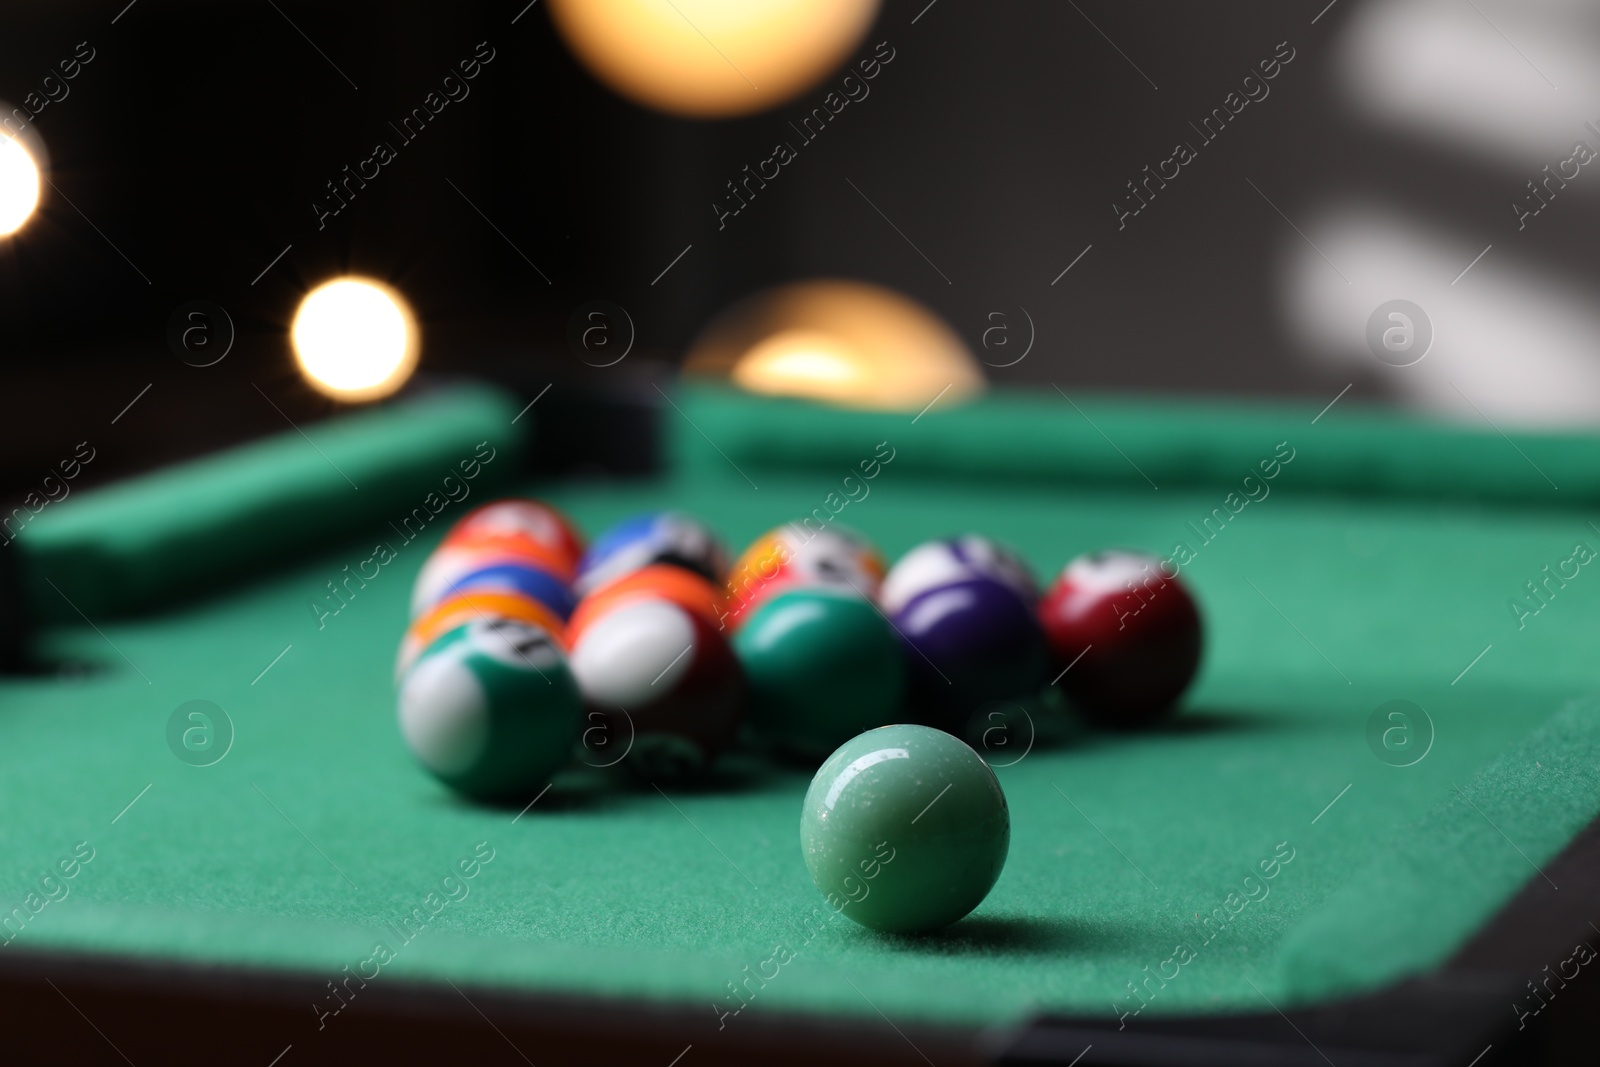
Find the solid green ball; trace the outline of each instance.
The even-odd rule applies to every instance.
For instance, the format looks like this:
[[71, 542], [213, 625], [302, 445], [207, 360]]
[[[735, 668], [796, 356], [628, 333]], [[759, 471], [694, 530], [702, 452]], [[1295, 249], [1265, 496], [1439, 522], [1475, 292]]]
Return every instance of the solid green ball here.
[[805, 797], [800, 827], [802, 853], [815, 884], [834, 908], [864, 926], [885, 932], [916, 933], [937, 930], [964, 917], [981, 903], [1000, 876], [1009, 848], [1009, 811], [1002, 788], [989, 766], [964, 742], [943, 731], [916, 725], [893, 725], [871, 730], [848, 741], [823, 762]]
[[899, 720], [906, 681], [905, 654], [890, 624], [870, 601], [852, 592], [815, 588], [780, 593], [761, 605], [734, 635], [733, 643], [750, 689], [749, 717], [756, 732], [791, 754], [819, 760], [854, 734]]

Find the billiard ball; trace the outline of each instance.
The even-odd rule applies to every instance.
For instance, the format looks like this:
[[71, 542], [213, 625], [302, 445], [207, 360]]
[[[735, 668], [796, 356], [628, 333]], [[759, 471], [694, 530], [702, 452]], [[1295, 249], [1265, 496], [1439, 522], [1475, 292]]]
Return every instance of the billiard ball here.
[[848, 738], [864, 730], [894, 722], [899, 716], [906, 683], [905, 655], [893, 630], [876, 605], [846, 589], [819, 587], [785, 591], [764, 601], [735, 633], [732, 641], [751, 691], [751, 729], [783, 755], [818, 761]]
[[944, 732], [923, 726], [899, 724], [870, 730], [849, 740], [828, 757], [814, 776], [804, 800], [800, 828], [801, 851], [812, 879], [830, 905], [849, 918], [872, 929], [896, 933], [920, 933], [936, 930], [963, 918], [981, 903], [999, 878], [1009, 850], [1009, 809], [997, 776], [969, 745]]
[[408, 747], [426, 769], [457, 792], [477, 799], [518, 799], [541, 788], [568, 760], [581, 723], [582, 698], [554, 638], [539, 627], [508, 619], [477, 620], [449, 630], [431, 643], [399, 683], [398, 725]]
[[556, 509], [540, 501], [513, 498], [496, 501], [478, 507], [459, 520], [445, 536], [440, 547], [479, 547], [495, 545], [511, 548], [535, 546], [554, 557], [556, 573], [568, 581], [572, 580], [583, 551], [582, 539], [574, 524]]
[[700, 575], [669, 564], [654, 564], [625, 575], [591, 592], [580, 601], [569, 619], [568, 634], [573, 639], [594, 618], [621, 602], [650, 597], [667, 600], [693, 613], [719, 629], [723, 626], [724, 598], [722, 589]]
[[1202, 654], [1202, 624], [1196, 602], [1175, 574], [1168, 575], [1158, 557], [1137, 552], [1111, 551], [1079, 556], [1066, 566], [1039, 604], [1039, 615], [1062, 673], [1058, 683], [1073, 705], [1097, 725], [1134, 728], [1148, 724], [1171, 710], [1196, 674]]
[[502, 592], [519, 594], [539, 602], [564, 620], [570, 617], [576, 605], [576, 596], [569, 585], [539, 566], [521, 561], [491, 561], [458, 577], [444, 588], [439, 597], [440, 601], [463, 592]]
[[834, 525], [813, 529], [802, 521], [771, 530], [751, 544], [730, 568], [728, 587], [729, 619], [735, 626], [741, 625], [752, 609], [778, 593], [800, 588], [831, 587], [853, 590], [859, 596], [876, 597], [886, 569], [883, 557], [864, 537], [846, 528]]
[[988, 577], [999, 581], [1015, 590], [1028, 603], [1034, 603], [1040, 595], [1039, 587], [1028, 565], [1014, 552], [990, 538], [974, 533], [955, 538], [926, 542], [911, 549], [892, 566], [885, 577], [879, 595], [880, 605], [889, 613], [900, 610], [913, 596], [934, 587], [977, 577]]
[[626, 749], [626, 765], [650, 782], [691, 778], [701, 774], [737, 733], [745, 707], [745, 684], [738, 662], [715, 626], [694, 613], [662, 598], [624, 600], [588, 621], [571, 639], [570, 665], [587, 708], [606, 724], [608, 752], [613, 747]]
[[579, 565], [576, 586], [580, 595], [584, 595], [626, 574], [652, 564], [669, 564], [689, 570], [717, 584], [724, 580], [727, 564], [726, 553], [720, 542], [707, 526], [688, 516], [674, 512], [660, 512], [635, 517], [613, 526], [592, 543]]
[[412, 615], [419, 615], [439, 602], [453, 584], [468, 576], [492, 566], [517, 565], [538, 568], [564, 584], [570, 584], [570, 570], [565, 571], [557, 553], [522, 539], [512, 542], [501, 540], [470, 545], [460, 544], [439, 547], [430, 555], [421, 568], [414, 583], [411, 604]]
[[564, 631], [562, 620], [541, 602], [516, 593], [482, 590], [459, 593], [443, 600], [413, 621], [403, 637], [396, 663], [397, 676], [403, 675], [432, 642], [446, 632], [466, 623], [500, 619], [517, 621], [539, 628], [559, 643]]
[[1047, 643], [1033, 604], [1008, 584], [988, 576], [975, 575], [919, 591], [888, 614], [907, 647], [906, 659], [913, 673], [912, 701], [920, 720], [966, 737], [970, 719], [997, 703], [1014, 703], [1034, 696], [1042, 685], [1049, 662]]

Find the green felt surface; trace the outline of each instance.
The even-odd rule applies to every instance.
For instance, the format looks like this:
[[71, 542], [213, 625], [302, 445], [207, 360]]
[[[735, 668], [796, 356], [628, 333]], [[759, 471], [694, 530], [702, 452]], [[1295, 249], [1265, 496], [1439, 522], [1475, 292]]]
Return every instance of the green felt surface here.
[[[895, 555], [924, 538], [977, 528], [1009, 541], [1044, 572], [1083, 550], [1114, 544], [1166, 551], [1187, 540], [1195, 557], [1183, 569], [1206, 615], [1209, 642], [1201, 677], [1178, 720], [1138, 737], [1074, 734], [997, 769], [1013, 813], [1010, 859], [990, 897], [966, 920], [935, 938], [899, 939], [812, 917], [821, 903], [801, 860], [797, 825], [808, 774], [734, 759], [710, 788], [661, 795], [588, 772], [567, 774], [525, 814], [460, 803], [411, 763], [396, 732], [390, 671], [410, 584], [437, 529], [409, 546], [321, 627], [306, 604], [385, 535], [385, 516], [285, 571], [138, 619], [52, 628], [45, 650], [98, 665], [91, 674], [0, 679], [0, 847], [12, 861], [0, 877], [0, 909], [17, 906], [76, 841], [89, 841], [96, 856], [2, 951], [76, 949], [307, 971], [307, 1005], [382, 940], [397, 950], [380, 974], [681, 1002], [704, 1012], [708, 1037], [741, 1021], [729, 984], [748, 980], [745, 1013], [779, 1009], [995, 1024], [1043, 1007], [1108, 1014], [1139, 1008], [1128, 989], [1187, 946], [1188, 958], [1144, 1010], [1255, 1010], [1372, 987], [1444, 959], [1597, 811], [1594, 655], [1600, 582], [1586, 566], [1520, 628], [1507, 602], [1581, 540], [1600, 545], [1584, 516], [1536, 495], [1424, 499], [1295, 485], [1299, 471], [1335, 470], [1337, 449], [1315, 435], [1339, 426], [1340, 409], [1298, 431], [1296, 458], [1208, 544], [1187, 525], [1220, 504], [1230, 485], [1215, 473], [1151, 487], [1133, 471], [1057, 486], [1107, 444], [1098, 434], [1064, 445], [1037, 433], [972, 437], [972, 452], [1076, 450], [1050, 459], [1048, 477], [999, 477], [970, 467], [941, 477], [934, 457], [959, 454], [963, 418], [1007, 422], [1003, 397], [958, 417], [850, 416], [843, 436], [819, 431], [789, 466], [742, 444], [785, 424], [767, 405], [702, 395], [683, 397], [679, 472], [655, 482], [563, 484], [544, 493], [592, 532], [643, 508], [673, 506], [704, 516], [735, 546], [823, 503], [878, 440], [891, 440], [896, 456], [838, 516]], [[186, 767], [166, 749], [165, 726], [174, 708], [196, 698], [224, 708], [238, 732], [230, 753], [213, 767]], [[1438, 728], [1427, 757], [1405, 769], [1384, 764], [1367, 748], [1367, 717], [1392, 698], [1420, 704]], [[482, 840], [495, 858], [407, 944], [392, 929]], [[1260, 862], [1293, 854], [1208, 941], [1199, 918], [1243, 896]], [[1239, 456], [1265, 458], [1283, 436], [1275, 423], [1257, 444], [1229, 417], [1209, 425]], [[1123, 426], [1117, 443], [1152, 476], [1181, 464]], [[1170, 447], [1192, 453], [1208, 440], [1198, 414], [1192, 439]], [[1486, 480], [1510, 485], [1510, 465]]]

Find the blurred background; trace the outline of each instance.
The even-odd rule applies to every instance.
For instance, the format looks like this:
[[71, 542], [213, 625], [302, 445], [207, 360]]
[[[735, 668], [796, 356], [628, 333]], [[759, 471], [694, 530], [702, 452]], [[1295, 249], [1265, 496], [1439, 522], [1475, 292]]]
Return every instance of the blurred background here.
[[[651, 413], [698, 338], [707, 368], [728, 373], [777, 311], [738, 302], [779, 284], [853, 278], [908, 299], [961, 385], [1281, 399], [1316, 411], [1337, 398], [1499, 427], [1572, 428], [1600, 421], [1596, 234], [1600, 231], [1600, 5], [1585, 0], [1245, 0], [1221, 4], [934, 0], [742, 4], [710, 0], [640, 0], [641, 16], [619, 30], [577, 0], [421, 3], [153, 0], [10, 6], [0, 36], [0, 97], [9, 116], [0, 150], [0, 383], [0, 494], [7, 509], [82, 441], [97, 449], [86, 484], [325, 416], [386, 391], [311, 387], [296, 311], [318, 285], [355, 273], [410, 309], [393, 317], [393, 377], [489, 376], [534, 396], [556, 381], [572, 401], [540, 408], [561, 465], [624, 468], [647, 446]], [[832, 365], [813, 348], [767, 353], [766, 388], [823, 390]], [[914, 367], [882, 403], [921, 407]]]

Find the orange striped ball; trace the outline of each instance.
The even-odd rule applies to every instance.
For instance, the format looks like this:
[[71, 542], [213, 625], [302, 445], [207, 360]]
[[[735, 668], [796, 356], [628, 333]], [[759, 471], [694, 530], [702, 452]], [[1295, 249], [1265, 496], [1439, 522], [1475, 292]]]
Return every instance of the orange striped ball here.
[[596, 619], [624, 602], [644, 598], [662, 599], [675, 604], [705, 621], [714, 628], [722, 628], [725, 600], [722, 590], [704, 577], [674, 565], [654, 564], [623, 576], [601, 587], [580, 600], [568, 624], [567, 631], [571, 642]]
[[461, 624], [482, 619], [511, 619], [543, 628], [564, 645], [565, 624], [551, 609], [538, 601], [520, 594], [494, 591], [470, 591], [448, 597], [413, 621], [402, 640], [396, 664], [397, 676], [404, 674], [433, 640]]

